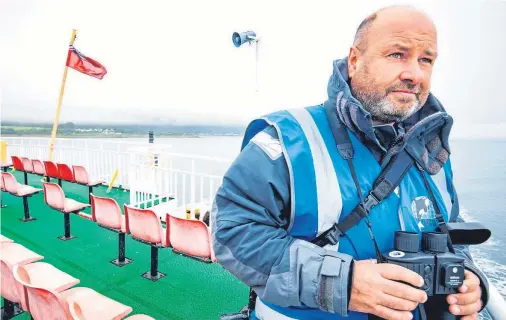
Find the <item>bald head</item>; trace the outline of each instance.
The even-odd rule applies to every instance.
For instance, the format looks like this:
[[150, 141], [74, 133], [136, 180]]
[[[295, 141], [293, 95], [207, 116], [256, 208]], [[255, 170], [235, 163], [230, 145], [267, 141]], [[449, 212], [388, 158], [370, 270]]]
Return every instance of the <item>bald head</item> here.
[[[422, 24], [433, 28], [434, 34], [436, 34], [436, 29], [432, 20], [422, 11], [411, 6], [394, 5], [380, 9], [373, 13], [363, 20], [357, 29], [354, 40], [353, 45], [362, 50], [366, 50], [369, 36], [370, 36], [371, 32], [374, 33], [374, 28], [381, 28], [383, 25], [393, 23], [398, 24], [404, 22], [414, 22], [418, 23], [422, 22]], [[375, 23], [375, 22], [379, 22], [379, 26]]]
[[375, 120], [383, 122], [391, 122], [402, 121], [423, 107], [428, 98], [430, 89], [432, 69], [437, 56], [437, 33], [433, 22], [426, 14], [412, 7], [404, 6], [392, 6], [377, 11], [363, 21], [357, 31], [354, 44], [350, 49], [348, 57], [348, 72], [352, 92], [354, 96], [372, 116]]

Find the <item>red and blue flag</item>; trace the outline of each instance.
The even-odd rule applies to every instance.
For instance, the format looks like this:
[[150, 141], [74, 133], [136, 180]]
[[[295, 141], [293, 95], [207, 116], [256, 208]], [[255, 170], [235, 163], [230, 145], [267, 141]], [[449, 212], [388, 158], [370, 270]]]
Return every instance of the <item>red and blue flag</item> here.
[[107, 72], [106, 68], [101, 64], [93, 59], [85, 56], [81, 53], [72, 45], [70, 45], [69, 48], [67, 60], [66, 64], [67, 66], [80, 72], [99, 79], [103, 78]]

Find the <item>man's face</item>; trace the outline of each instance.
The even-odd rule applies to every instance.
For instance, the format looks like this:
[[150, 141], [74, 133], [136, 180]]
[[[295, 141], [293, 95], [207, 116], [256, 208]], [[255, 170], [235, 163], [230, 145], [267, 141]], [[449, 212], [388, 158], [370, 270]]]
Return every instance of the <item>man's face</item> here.
[[367, 33], [365, 47], [360, 49], [353, 47], [350, 51], [348, 62], [349, 73], [351, 80], [352, 93], [372, 115], [373, 119], [382, 122], [389, 122], [402, 121], [420, 109], [425, 103], [429, 95], [432, 70], [437, 54], [437, 38], [435, 29], [431, 22], [424, 16], [418, 13], [405, 14], [392, 14], [388, 12], [380, 12]]

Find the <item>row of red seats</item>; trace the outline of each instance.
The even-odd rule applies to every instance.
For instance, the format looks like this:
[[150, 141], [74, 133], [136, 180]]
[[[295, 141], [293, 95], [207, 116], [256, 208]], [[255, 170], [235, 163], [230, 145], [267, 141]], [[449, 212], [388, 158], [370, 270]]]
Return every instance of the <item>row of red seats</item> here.
[[[207, 225], [203, 221], [177, 218], [165, 212], [166, 218], [165, 229], [159, 218], [160, 212], [154, 213], [158, 209], [166, 210], [161, 206], [145, 209], [136, 208], [125, 204], [124, 209], [125, 214], [123, 215], [117, 201], [111, 198], [96, 196], [90, 193], [91, 201], [91, 217], [87, 217], [102, 227], [118, 234], [118, 258], [110, 262], [120, 267], [134, 261], [125, 257], [125, 234], [131, 234], [133, 239], [151, 246], [151, 270], [143, 274], [143, 277], [155, 281], [166, 275], [158, 271], [158, 248], [172, 248], [174, 252], [208, 263], [217, 262], [212, 249], [210, 232]], [[44, 196], [46, 204], [52, 208], [64, 213], [64, 235], [59, 238], [66, 241], [75, 237], [70, 234], [70, 213], [76, 213], [83, 217], [87, 215], [79, 213], [87, 205], [65, 197], [63, 190], [56, 184], [44, 183]]]
[[[2, 254], [0, 258], [1, 284], [0, 293], [4, 300], [4, 305], [2, 317], [11, 318], [25, 311], [30, 313], [32, 319], [39, 320], [57, 319], [78, 320], [89, 320], [102, 319], [107, 320], [122, 319], [132, 312], [132, 308], [105, 296], [89, 288], [83, 287], [73, 287], [81, 281], [45, 262], [40, 262], [44, 257], [5, 237], [0, 234], [0, 245]], [[135, 315], [126, 319], [130, 320], [155, 320], [147, 315]]]
[[86, 186], [89, 188], [89, 193], [92, 193], [92, 188], [106, 182], [102, 180], [91, 180], [85, 167], [84, 166], [72, 165], [72, 170], [68, 165], [61, 163], [54, 163], [51, 161], [42, 161], [34, 159], [31, 159], [24, 157], [11, 156], [12, 162], [12, 166], [17, 170], [24, 173], [24, 184], [27, 185], [28, 181], [27, 174], [29, 173], [39, 175], [47, 178], [48, 183], [51, 178], [57, 179], [61, 188], [62, 185], [62, 181], [65, 181]]
[[[131, 234], [133, 239], [151, 246], [151, 270], [141, 275], [145, 278], [155, 281], [165, 276], [165, 274], [158, 272], [158, 249], [163, 248], [172, 248], [173, 252], [208, 263], [218, 262], [213, 251], [210, 232], [208, 226], [203, 222], [199, 220], [193, 220], [178, 218], [166, 212], [155, 212], [158, 210], [166, 210], [164, 206], [157, 206], [146, 209], [136, 208], [128, 205], [124, 205], [124, 232]], [[159, 218], [161, 214], [166, 214], [166, 223], [164, 228]], [[94, 203], [98, 197], [93, 197], [93, 204]]]

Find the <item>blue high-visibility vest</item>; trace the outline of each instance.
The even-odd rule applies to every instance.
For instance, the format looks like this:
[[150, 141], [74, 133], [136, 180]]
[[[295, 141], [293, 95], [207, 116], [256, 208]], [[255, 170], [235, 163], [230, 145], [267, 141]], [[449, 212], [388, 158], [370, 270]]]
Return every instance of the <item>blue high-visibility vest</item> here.
[[[339, 154], [323, 106], [316, 106], [276, 112], [254, 121], [249, 125], [244, 138], [243, 147], [258, 133], [268, 126], [272, 126], [276, 128], [289, 171], [291, 196], [291, 220], [288, 231], [291, 236], [309, 241], [328, 229], [336, 222], [346, 217], [359, 203], [356, 186], [347, 163]], [[369, 219], [372, 224], [372, 229], [380, 250], [384, 252], [393, 249], [394, 232], [400, 230], [415, 232], [434, 231], [438, 225], [433, 204], [425, 187], [422, 174], [426, 175], [438, 206], [446, 222], [451, 212], [453, 197], [451, 163], [447, 161], [440, 172], [432, 176], [419, 170], [413, 165], [393, 193], [372, 209]], [[354, 151], [353, 164], [356, 170], [362, 194], [367, 194], [381, 171], [380, 165], [374, 156], [356, 136], [348, 131]], [[357, 260], [376, 258], [373, 242], [370, 237], [366, 223], [362, 220], [359, 224], [349, 230], [336, 246], [327, 248], [353, 256]], [[281, 319], [367, 319], [367, 314], [352, 312], [346, 317], [316, 309], [296, 307], [283, 307], [260, 300], [263, 309], [269, 309], [269, 314]]]

